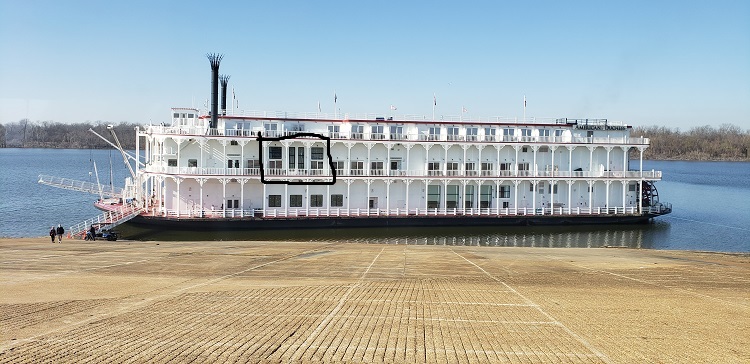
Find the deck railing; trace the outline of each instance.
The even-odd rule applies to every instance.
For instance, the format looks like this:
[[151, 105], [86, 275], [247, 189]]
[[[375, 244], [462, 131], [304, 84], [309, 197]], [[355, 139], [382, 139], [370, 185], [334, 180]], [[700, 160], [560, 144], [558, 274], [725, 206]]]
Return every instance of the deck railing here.
[[[267, 131], [259, 129], [212, 129], [182, 126], [149, 126], [148, 132], [158, 134], [193, 136], [215, 136], [238, 137], [257, 137], [259, 133], [264, 137], [294, 136], [298, 133], [312, 133], [336, 140], [345, 140], [384, 141], [388, 140], [399, 141], [420, 141], [453, 142], [459, 141], [463, 143], [498, 143], [496, 135], [473, 136], [467, 137], [463, 135], [431, 134], [427, 132], [394, 134], [388, 133], [353, 132], [330, 132], [326, 130], [285, 131]], [[629, 145], [648, 145], [650, 142], [649, 138], [622, 136], [624, 137], [596, 137], [540, 136], [503, 135], [500, 143], [521, 143], [528, 144], [532, 143], [553, 144], [606, 144]]]
[[[526, 216], [592, 216], [611, 215], [632, 216], [640, 214], [637, 206], [630, 206], [626, 207], [580, 207], [570, 208], [566, 207], [522, 208], [413, 208], [409, 209], [401, 208], [375, 208], [371, 209], [363, 208], [355, 208], [349, 209], [338, 207], [246, 209], [185, 209], [179, 210], [158, 208], [150, 211], [149, 215], [177, 218], [248, 218], [252, 217], [263, 218], [299, 218], [334, 217], [367, 217], [450, 216], [485, 216], [489, 217]], [[642, 213], [659, 214], [671, 212], [671, 204], [659, 204], [661, 205], [643, 208]]]
[[[426, 177], [471, 178], [476, 179], [499, 178], [572, 178], [642, 179], [653, 180], [658, 180], [662, 178], [662, 171], [571, 171], [541, 171], [484, 170], [480, 172], [475, 170], [451, 170], [445, 173], [441, 170], [395, 170], [367, 169], [336, 169], [337, 177], [383, 177], [388, 176], [411, 177]], [[178, 175], [213, 176], [260, 176], [261, 168], [210, 168], [188, 167], [166, 167], [155, 165], [146, 166], [146, 172]], [[271, 179], [287, 179], [291, 177], [329, 178], [333, 176], [330, 169], [275, 169], [267, 168], [263, 171], [265, 177]]]

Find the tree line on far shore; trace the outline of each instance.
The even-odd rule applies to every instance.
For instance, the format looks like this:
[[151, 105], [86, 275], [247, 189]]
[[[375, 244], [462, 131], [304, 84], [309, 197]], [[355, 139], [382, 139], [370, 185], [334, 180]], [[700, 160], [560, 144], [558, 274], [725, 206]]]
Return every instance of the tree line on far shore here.
[[[694, 127], [683, 133], [678, 128], [672, 129], [661, 126], [635, 127], [631, 130], [631, 136], [636, 137], [644, 136], [650, 139], [650, 146], [644, 152], [644, 159], [657, 160], [693, 160], [710, 161], [714, 160], [733, 161], [750, 161], [750, 130], [743, 130], [737, 126], [730, 124], [723, 124], [716, 128], [709, 126]], [[637, 151], [631, 151], [631, 156], [637, 156]]]
[[[636, 137], [644, 136], [650, 139], [650, 146], [644, 153], [644, 159], [659, 160], [717, 160], [750, 161], [750, 130], [743, 130], [732, 124], [723, 124], [717, 128], [709, 126], [696, 127], [684, 132], [676, 128], [672, 129], [661, 126], [636, 127], [631, 130], [631, 136]], [[103, 149], [112, 147], [89, 131], [90, 128], [103, 136], [112, 140], [106, 123], [99, 121], [94, 123], [86, 122], [69, 124], [49, 121], [31, 122], [26, 118], [17, 122], [0, 125], [0, 147], [48, 148]], [[122, 122], [112, 126], [125, 149], [135, 149], [135, 128], [141, 124]], [[636, 150], [631, 152], [634, 157], [638, 156]]]
[[[114, 142], [107, 127], [108, 123], [99, 121], [94, 123], [88, 122], [69, 124], [49, 121], [31, 122], [26, 118], [17, 122], [5, 124], [0, 124], [0, 147], [17, 148], [51, 148], [74, 149], [104, 149], [111, 148], [110, 145], [89, 131], [90, 129]], [[123, 122], [117, 124], [113, 124], [113, 128], [124, 149], [135, 149], [135, 129], [139, 124]]]

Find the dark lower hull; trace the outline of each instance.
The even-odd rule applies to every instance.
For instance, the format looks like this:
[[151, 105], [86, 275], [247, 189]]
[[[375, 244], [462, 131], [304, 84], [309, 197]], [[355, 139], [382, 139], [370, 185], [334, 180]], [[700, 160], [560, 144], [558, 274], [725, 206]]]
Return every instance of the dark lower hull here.
[[234, 231], [257, 230], [288, 229], [343, 228], [388, 227], [419, 227], [442, 226], [543, 226], [566, 225], [597, 225], [646, 223], [658, 214], [646, 214], [644, 215], [586, 215], [565, 216], [553, 215], [519, 216], [498, 217], [494, 216], [417, 216], [387, 217], [383, 216], [375, 217], [332, 217], [318, 218], [314, 217], [298, 218], [245, 218], [201, 219], [185, 218], [179, 219], [162, 217], [140, 216], [134, 218], [126, 224], [130, 225], [157, 228], [161, 230], [198, 231]]

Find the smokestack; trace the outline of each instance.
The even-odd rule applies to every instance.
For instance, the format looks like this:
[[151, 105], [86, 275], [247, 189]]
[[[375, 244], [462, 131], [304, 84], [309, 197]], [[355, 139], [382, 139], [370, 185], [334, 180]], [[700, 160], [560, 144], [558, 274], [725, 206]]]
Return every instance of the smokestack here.
[[230, 75], [220, 75], [219, 78], [221, 86], [221, 111], [222, 115], [226, 115], [226, 109], [227, 101], [226, 103], [227, 92], [227, 88], [228, 80], [230, 79]]
[[211, 120], [209, 126], [211, 128], [218, 128], [218, 89], [219, 67], [221, 61], [224, 55], [218, 54], [206, 54], [211, 66], [212, 72], [211, 95]]

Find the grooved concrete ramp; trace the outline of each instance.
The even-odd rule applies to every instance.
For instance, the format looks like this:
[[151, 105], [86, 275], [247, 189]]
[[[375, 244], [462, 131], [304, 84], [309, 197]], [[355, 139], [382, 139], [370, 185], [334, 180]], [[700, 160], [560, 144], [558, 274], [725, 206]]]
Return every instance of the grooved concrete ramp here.
[[615, 249], [501, 248], [454, 246], [378, 245], [338, 243], [181, 242], [91, 242], [69, 241], [53, 245], [42, 239], [0, 240], [0, 293], [0, 362], [409, 362], [430, 363], [519, 362], [622, 363], [645, 362], [748, 362], [750, 357], [750, 259], [747, 255]]

